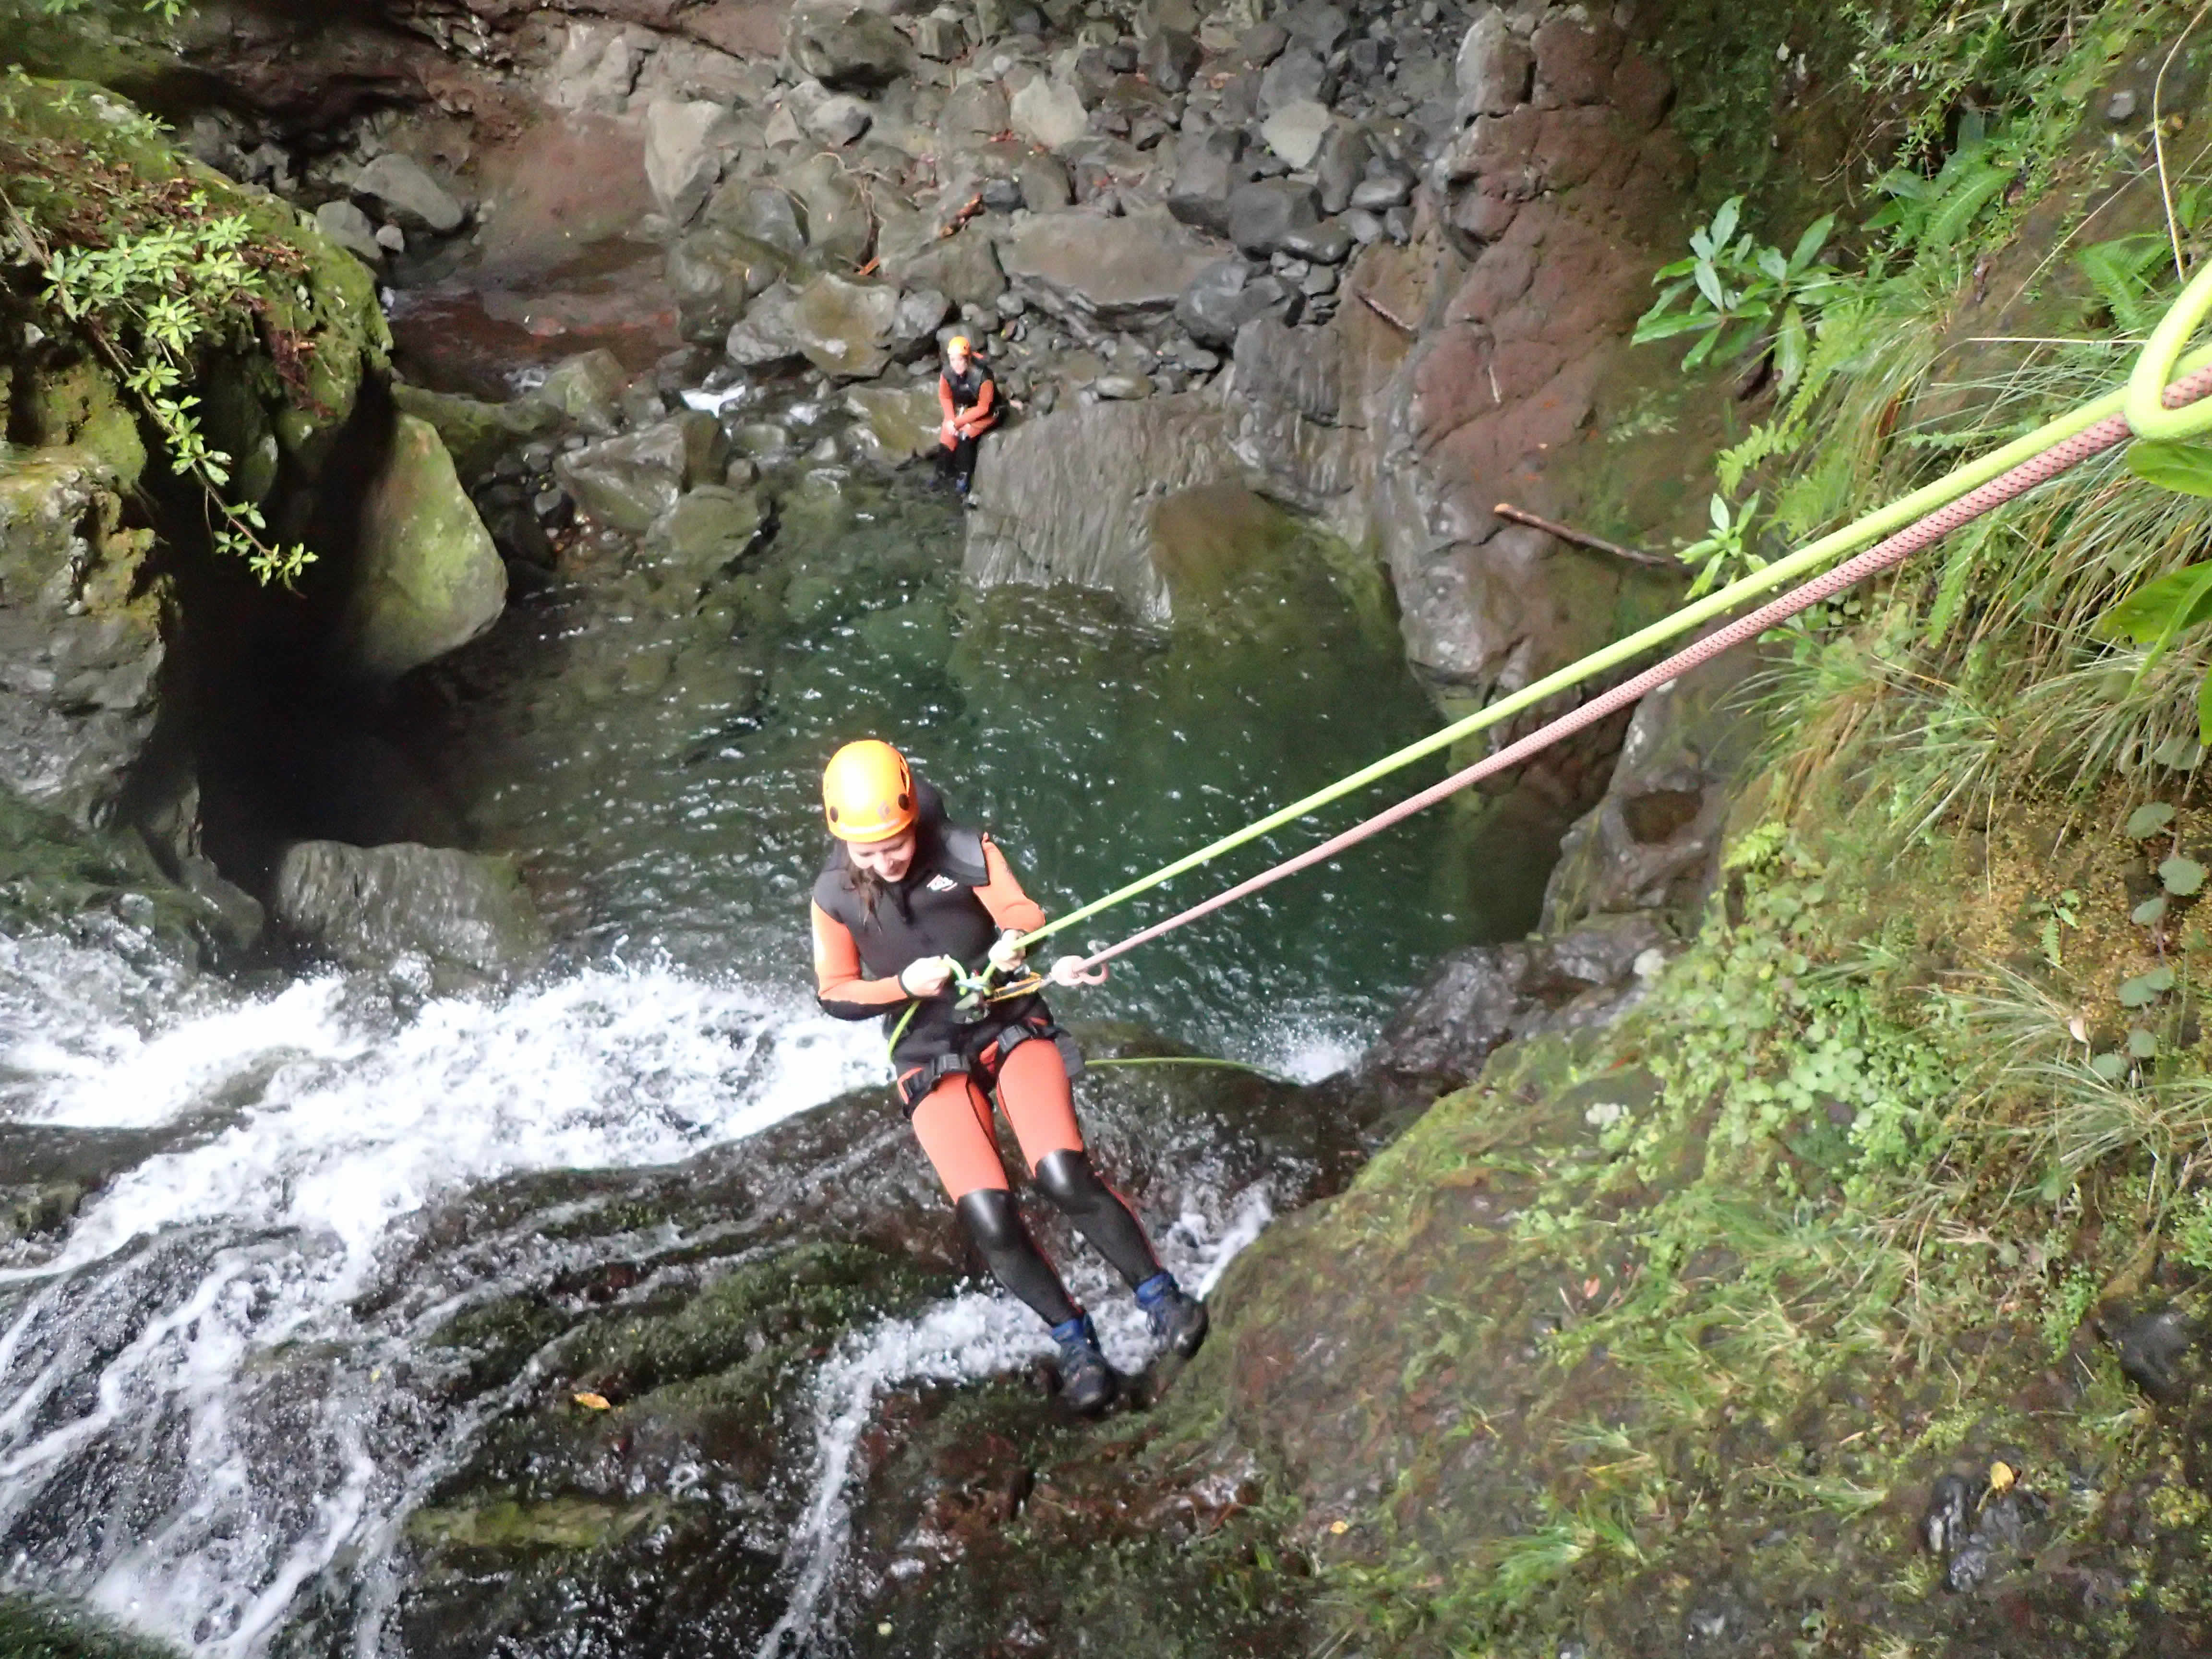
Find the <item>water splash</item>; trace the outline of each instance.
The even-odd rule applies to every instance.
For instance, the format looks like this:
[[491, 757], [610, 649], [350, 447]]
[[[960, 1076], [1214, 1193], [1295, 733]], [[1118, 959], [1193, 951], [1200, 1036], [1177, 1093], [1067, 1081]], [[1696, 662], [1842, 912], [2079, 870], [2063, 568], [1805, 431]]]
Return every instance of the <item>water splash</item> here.
[[0, 1068], [9, 1118], [87, 1129], [216, 1123], [138, 1163], [88, 1201], [55, 1259], [0, 1276], [0, 1535], [15, 1534], [32, 1513], [44, 1548], [19, 1552], [9, 1573], [82, 1594], [129, 1622], [212, 1655], [258, 1653], [302, 1586], [347, 1547], [380, 1535], [422, 1489], [421, 1468], [474, 1421], [426, 1430], [376, 1384], [384, 1370], [409, 1364], [408, 1330], [354, 1310], [398, 1223], [436, 1198], [517, 1170], [650, 1166], [749, 1133], [883, 1075], [879, 1048], [865, 1031], [824, 1019], [788, 995], [653, 969], [599, 969], [506, 995], [444, 998], [398, 1009], [385, 988], [324, 976], [257, 998], [205, 982], [120, 969], [112, 958], [10, 945], [0, 949]]

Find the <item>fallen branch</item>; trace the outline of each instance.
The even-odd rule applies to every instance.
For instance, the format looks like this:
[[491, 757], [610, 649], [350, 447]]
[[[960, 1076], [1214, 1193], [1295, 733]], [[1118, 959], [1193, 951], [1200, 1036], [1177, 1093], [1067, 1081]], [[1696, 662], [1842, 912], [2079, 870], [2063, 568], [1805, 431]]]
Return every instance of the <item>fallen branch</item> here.
[[1678, 562], [1669, 556], [1652, 554], [1632, 549], [1535, 514], [1509, 503], [1500, 502], [1492, 507], [1496, 516], [1540, 530], [1569, 543], [1643, 565], [1656, 568], [1677, 566]]

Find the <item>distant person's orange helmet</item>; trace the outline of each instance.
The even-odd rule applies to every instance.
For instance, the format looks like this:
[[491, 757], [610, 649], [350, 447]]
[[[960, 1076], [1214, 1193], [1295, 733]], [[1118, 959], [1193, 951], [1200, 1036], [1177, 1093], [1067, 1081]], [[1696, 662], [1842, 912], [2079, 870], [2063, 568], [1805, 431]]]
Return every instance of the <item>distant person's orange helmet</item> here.
[[890, 841], [912, 827], [916, 817], [915, 789], [908, 764], [894, 747], [879, 740], [865, 740], [847, 744], [835, 754], [824, 771], [823, 784], [823, 807], [829, 832], [842, 841], [866, 844]]

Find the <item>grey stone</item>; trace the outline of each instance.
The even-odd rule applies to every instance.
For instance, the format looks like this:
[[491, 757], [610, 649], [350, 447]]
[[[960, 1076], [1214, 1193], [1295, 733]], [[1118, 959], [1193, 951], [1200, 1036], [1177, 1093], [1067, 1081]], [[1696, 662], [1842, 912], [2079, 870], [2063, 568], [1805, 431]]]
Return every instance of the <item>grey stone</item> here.
[[386, 251], [377, 240], [377, 228], [366, 213], [349, 200], [327, 202], [316, 210], [314, 216], [324, 234], [340, 247], [352, 252], [374, 267], [380, 267]]
[[1237, 56], [1249, 67], [1257, 69], [1271, 64], [1288, 46], [1291, 38], [1288, 30], [1279, 21], [1265, 21], [1255, 25], [1239, 37], [1235, 50]]
[[434, 392], [400, 381], [390, 387], [394, 404], [401, 411], [428, 422], [438, 432], [464, 484], [472, 486], [488, 477], [502, 464], [512, 465], [517, 450], [527, 441], [555, 431], [562, 421], [560, 413], [540, 397], [526, 397], [503, 403], [489, 403], [456, 394]]
[[1164, 210], [1150, 209], [1115, 220], [1078, 210], [1034, 215], [1019, 222], [1002, 246], [1000, 257], [1008, 276], [1037, 302], [1061, 315], [1079, 313], [1111, 327], [1167, 313], [1215, 255]]
[[1176, 320], [1194, 341], [1215, 347], [1231, 347], [1243, 325], [1259, 317], [1279, 314], [1287, 307], [1288, 293], [1280, 282], [1271, 276], [1255, 279], [1243, 260], [1234, 258], [1220, 260], [1202, 271], [1176, 303]]
[[604, 348], [562, 360], [550, 369], [533, 396], [583, 433], [594, 436], [611, 436], [618, 428], [619, 396], [630, 378], [617, 358]]
[[1329, 127], [1316, 160], [1316, 185], [1322, 210], [1326, 216], [1341, 213], [1351, 204], [1353, 191], [1363, 178], [1372, 152], [1367, 135], [1357, 126], [1340, 124]]
[[1317, 101], [1306, 100], [1286, 104], [1274, 111], [1262, 125], [1261, 136], [1271, 149], [1295, 170], [1304, 169], [1313, 162], [1330, 130], [1333, 117], [1328, 107]]
[[757, 297], [740, 320], [733, 325], [725, 340], [725, 353], [732, 362], [745, 368], [759, 368], [792, 361], [802, 355], [793, 314], [797, 294], [787, 283], [777, 283]]
[[647, 548], [666, 562], [684, 570], [704, 573], [744, 553], [759, 532], [763, 515], [757, 497], [750, 491], [710, 483], [689, 491], [651, 526], [647, 537]]
[[407, 246], [405, 234], [398, 225], [388, 223], [377, 228], [374, 234], [374, 240], [379, 247], [393, 255], [404, 254]]
[[1045, 150], [1057, 150], [1075, 143], [1089, 131], [1089, 118], [1077, 88], [1056, 77], [1039, 76], [1014, 94], [1008, 106], [1012, 128]]
[[561, 456], [555, 463], [556, 477], [581, 509], [603, 525], [633, 534], [645, 534], [657, 520], [674, 507], [681, 495], [690, 463], [690, 447], [683, 422], [671, 420]]
[[1245, 140], [1242, 131], [1217, 129], [1186, 137], [1178, 143], [1176, 170], [1165, 202], [1170, 212], [1181, 222], [1218, 235], [1227, 235], [1230, 223], [1229, 200], [1237, 188], [1249, 180], [1249, 170], [1242, 161]]
[[1288, 31], [1292, 39], [1300, 41], [1324, 58], [1332, 52], [1350, 28], [1350, 19], [1342, 9], [1324, 0], [1305, 0], [1303, 3], [1279, 15], [1278, 20]]
[[905, 287], [938, 291], [958, 306], [990, 307], [1008, 286], [994, 244], [980, 228], [971, 227], [944, 239], [929, 234], [908, 249], [886, 248], [881, 255], [884, 274]]
[[398, 152], [388, 151], [367, 163], [355, 178], [353, 193], [378, 204], [384, 216], [409, 229], [445, 235], [458, 230], [465, 220], [461, 203], [421, 165]]
[[1284, 246], [1285, 238], [1297, 232], [1314, 230], [1319, 224], [1317, 193], [1312, 186], [1282, 179], [1267, 179], [1243, 185], [1232, 193], [1228, 204], [1228, 234], [1241, 251], [1255, 257], [1263, 257]]
[[905, 37], [885, 17], [852, 0], [821, 0], [795, 8], [787, 21], [786, 51], [795, 68], [835, 90], [867, 90], [886, 86], [910, 72], [914, 54]]
[[838, 380], [873, 379], [888, 366], [898, 310], [898, 289], [884, 284], [855, 283], [826, 273], [808, 284], [799, 295], [790, 313], [793, 333], [804, 355], [820, 369]]
[[335, 649], [341, 673], [372, 682], [393, 679], [456, 648], [487, 629], [503, 611], [507, 593], [505, 568], [489, 532], [459, 482], [452, 459], [433, 425], [402, 412], [394, 416], [390, 447], [362, 503], [351, 584], [339, 623]]
[[934, 386], [926, 384], [909, 387], [863, 386], [851, 388], [846, 394], [847, 407], [861, 422], [854, 435], [864, 439], [862, 448], [888, 465], [932, 454], [939, 448], [939, 410]]
[[1150, 396], [1152, 389], [1149, 380], [1144, 377], [1127, 374], [1109, 374], [1092, 382], [1091, 390], [1102, 399], [1127, 401], [1141, 399]]
[[1607, 1023], [1640, 997], [1646, 981], [1636, 964], [1674, 943], [1673, 934], [1651, 915], [1608, 916], [1565, 937], [1467, 949], [1446, 957], [1370, 1049], [1362, 1066], [1446, 1085], [1462, 1085], [1476, 1077], [1487, 1056], [1505, 1042], [1550, 1030], [1583, 1029]]
[[293, 938], [349, 965], [378, 968], [404, 957], [424, 957], [438, 967], [471, 975], [503, 977], [529, 970], [544, 960], [547, 932], [510, 860], [408, 843], [364, 848], [330, 841], [295, 842], [286, 849], [276, 870], [271, 907], [276, 920]]
[[810, 259], [817, 265], [854, 267], [865, 258], [873, 235], [873, 221], [866, 196], [839, 158], [824, 153], [804, 157], [782, 173], [779, 179], [799, 210]]
[[826, 143], [842, 148], [854, 143], [868, 131], [874, 113], [867, 103], [850, 94], [836, 94], [818, 102], [801, 120], [805, 130]]
[[1073, 186], [1066, 169], [1050, 155], [1035, 155], [1023, 161], [1018, 174], [1023, 203], [1032, 211], [1048, 212], [1070, 205], [1073, 199]]
[[1201, 48], [1194, 35], [1178, 29], [1161, 28], [1145, 42], [1139, 58], [1139, 66], [1152, 85], [1170, 94], [1184, 91], [1188, 87], [1202, 60]]
[[1535, 59], [1528, 47], [1512, 33], [1504, 13], [1493, 9], [1477, 19], [1463, 38], [1454, 67], [1457, 113], [1462, 119], [1509, 113], [1528, 98]]
[[1411, 199], [1413, 180], [1399, 174], [1386, 174], [1364, 179], [1351, 191], [1349, 200], [1352, 208], [1372, 213], [1404, 204]]
[[978, 197], [985, 210], [1000, 213], [1011, 213], [1024, 204], [1021, 184], [1012, 177], [994, 177], [985, 181]]
[[954, 312], [949, 298], [932, 289], [919, 289], [902, 293], [898, 299], [892, 325], [890, 343], [893, 352], [902, 358], [909, 356], [924, 343], [934, 343], [936, 334]]
[[949, 62], [959, 57], [967, 48], [965, 32], [957, 16], [943, 13], [932, 13], [916, 20], [914, 40], [915, 49], [922, 57], [938, 62]]
[[1348, 227], [1340, 220], [1331, 219], [1314, 227], [1297, 227], [1285, 233], [1279, 246], [1280, 250], [1299, 259], [1325, 265], [1339, 265], [1348, 257], [1355, 240]]
[[671, 245], [665, 264], [669, 289], [677, 301], [682, 331], [686, 338], [702, 343], [721, 340], [755, 297], [788, 273], [791, 261], [781, 252], [738, 232], [703, 222]]
[[973, 81], [955, 88], [947, 99], [937, 123], [939, 152], [943, 175], [949, 176], [951, 157], [961, 152], [979, 149], [1010, 126], [1008, 104], [1003, 88], [995, 81]]
[[138, 538], [106, 533], [121, 520], [123, 506], [112, 470], [82, 448], [0, 452], [0, 785], [87, 828], [109, 821], [155, 731], [166, 649], [161, 626], [168, 586], [144, 570], [147, 550]]
[[1334, 94], [1334, 76], [1319, 56], [1304, 46], [1294, 46], [1275, 59], [1263, 74], [1259, 88], [1259, 112], [1266, 117], [1291, 104], [1310, 101], [1328, 104]]
[[708, 101], [655, 99], [647, 105], [645, 118], [645, 171], [659, 209], [677, 226], [687, 225], [706, 204], [720, 179], [726, 161], [736, 146], [740, 131], [733, 116], [720, 106]]
[[776, 185], [733, 178], [726, 181], [710, 201], [702, 217], [706, 225], [729, 231], [773, 249], [792, 262], [799, 259], [806, 252], [806, 240], [798, 206], [790, 194]]

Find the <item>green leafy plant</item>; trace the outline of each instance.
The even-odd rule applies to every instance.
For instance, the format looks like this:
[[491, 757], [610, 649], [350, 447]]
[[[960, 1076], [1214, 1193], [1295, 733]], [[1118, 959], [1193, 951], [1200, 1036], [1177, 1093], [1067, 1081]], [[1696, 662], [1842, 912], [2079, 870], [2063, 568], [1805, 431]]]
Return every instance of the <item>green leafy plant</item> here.
[[2063, 967], [2062, 931], [2079, 927], [2079, 909], [2081, 896], [2076, 889], [2067, 889], [2050, 899], [2037, 899], [2031, 904], [2031, 914], [2039, 920], [2039, 942], [2045, 960], [2053, 969]]
[[1825, 216], [1806, 228], [1791, 252], [1758, 244], [1749, 232], [1738, 233], [1745, 198], [1737, 196], [1723, 203], [1709, 225], [1692, 233], [1690, 257], [1662, 268], [1652, 280], [1664, 286], [1659, 297], [1636, 325], [1633, 343], [1644, 343], [1693, 333], [1703, 335], [1684, 358], [1684, 368], [1695, 369], [1711, 358], [1734, 362], [1761, 348], [1771, 352], [1778, 386], [1787, 392], [1802, 375], [1810, 353], [1814, 319], [1836, 290], [1838, 274], [1819, 258], [1835, 224], [1835, 215]]
[[[76, 336], [107, 364], [159, 438], [175, 477], [198, 486], [207, 505], [216, 550], [243, 559], [260, 581], [291, 586], [315, 556], [303, 546], [275, 544], [256, 503], [230, 498], [233, 458], [208, 441], [188, 385], [201, 354], [249, 334], [265, 307], [265, 273], [255, 261], [267, 258], [246, 215], [215, 211], [205, 191], [179, 179], [137, 203], [135, 221], [110, 211], [94, 223], [79, 218], [42, 228], [0, 187], [0, 252], [35, 274], [39, 296], [58, 331]], [[4, 94], [12, 117], [18, 94], [50, 96], [57, 108], [66, 107], [74, 88], [45, 94], [17, 71]], [[100, 178], [103, 158], [88, 149], [77, 161]], [[126, 123], [134, 137], [148, 137], [145, 122]], [[103, 178], [104, 187], [118, 195], [122, 187]]]
[[[193, 0], [140, 0], [141, 8], [147, 15], [158, 16], [165, 21], [174, 22], [191, 9]], [[88, 0], [38, 0], [40, 9], [48, 15], [67, 15], [84, 9]]]
[[1932, 178], [1910, 167], [1895, 167], [1877, 180], [1877, 187], [1888, 199], [1885, 206], [1865, 222], [1868, 232], [1884, 234], [1889, 249], [1911, 255], [1947, 251], [1957, 246], [1991, 206], [1998, 203], [2027, 164], [2030, 153], [2021, 132], [2007, 125], [1988, 131], [1983, 115], [1970, 112], [1962, 120], [1958, 141]]
[[[2099, 640], [2130, 641], [2147, 653], [2136, 673], [2142, 676], [2184, 635], [2212, 619], [2212, 562], [2197, 562], [2142, 585], [2097, 621], [2092, 631]], [[2128, 468], [2136, 477], [2167, 490], [2189, 496], [2212, 498], [2212, 447], [2193, 443], [2137, 441], [2127, 452]], [[2198, 687], [2198, 742], [2212, 744], [2212, 673]]]
[[1717, 493], [1711, 499], [1709, 508], [1711, 534], [1678, 550], [1677, 557], [1698, 573], [1688, 592], [1694, 598], [1724, 582], [1764, 568], [1768, 562], [1754, 550], [1748, 538], [1760, 498], [1755, 495], [1736, 509]]

